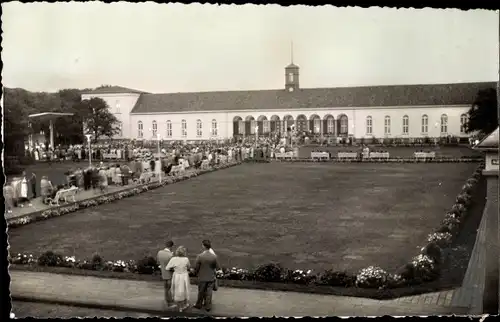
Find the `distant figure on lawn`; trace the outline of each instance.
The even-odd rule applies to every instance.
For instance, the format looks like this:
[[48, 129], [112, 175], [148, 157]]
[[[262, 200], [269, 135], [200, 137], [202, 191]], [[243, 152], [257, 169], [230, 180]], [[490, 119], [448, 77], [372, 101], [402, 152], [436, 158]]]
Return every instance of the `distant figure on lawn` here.
[[214, 288], [216, 280], [216, 271], [219, 267], [217, 256], [213, 251], [209, 240], [205, 240], [202, 242], [203, 252], [197, 256], [195, 267], [195, 275], [198, 276], [198, 296], [195, 308], [200, 309], [203, 307], [208, 311], [210, 311], [212, 307], [212, 292]]
[[173, 308], [175, 303], [173, 298], [171, 289], [172, 285], [172, 270], [167, 270], [167, 266], [172, 257], [173, 257], [172, 248], [175, 244], [171, 240], [166, 242], [166, 247], [158, 252], [157, 257], [160, 268], [162, 274], [162, 278], [164, 281], [165, 299], [165, 303], [167, 308]]
[[175, 252], [175, 254], [170, 260], [167, 265], [166, 269], [173, 271], [172, 277], [172, 281], [171, 290], [173, 294], [173, 298], [176, 303], [178, 307], [180, 312], [186, 310], [189, 306], [190, 284], [189, 271], [190, 267], [190, 263], [187, 257], [187, 252], [185, 247], [179, 246]]

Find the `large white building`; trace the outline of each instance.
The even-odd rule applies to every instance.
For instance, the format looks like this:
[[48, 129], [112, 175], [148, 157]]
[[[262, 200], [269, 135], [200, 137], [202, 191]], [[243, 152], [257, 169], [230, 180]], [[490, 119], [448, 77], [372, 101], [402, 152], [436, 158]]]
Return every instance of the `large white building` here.
[[465, 137], [464, 125], [467, 113], [479, 90], [497, 86], [492, 82], [421, 85], [406, 85], [328, 88], [300, 88], [299, 67], [292, 64], [285, 68], [285, 80], [283, 89], [269, 90], [201, 92], [154, 94], [116, 86], [99, 89], [82, 95], [82, 99], [98, 97], [106, 101], [121, 124], [121, 132], [116, 138], [149, 140], [159, 134], [163, 140], [205, 140], [229, 138], [238, 135], [264, 135], [278, 131], [285, 132], [293, 123], [298, 131], [309, 131], [329, 136], [363, 138], [367, 139], [440, 137], [444, 136]]

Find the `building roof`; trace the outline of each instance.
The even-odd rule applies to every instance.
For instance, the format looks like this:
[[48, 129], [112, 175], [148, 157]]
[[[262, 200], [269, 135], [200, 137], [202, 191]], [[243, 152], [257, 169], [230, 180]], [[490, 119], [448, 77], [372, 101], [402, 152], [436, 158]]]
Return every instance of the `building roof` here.
[[146, 93], [148, 92], [118, 86], [107, 86], [105, 87], [101, 87], [88, 92], [84, 92], [83, 94], [141, 94]]
[[286, 67], [287, 69], [292, 68], [298, 68], [296, 69], [300, 68], [296, 65], [292, 63], [287, 66]]
[[480, 150], [498, 150], [499, 146], [499, 129], [497, 126], [497, 129], [490, 134], [477, 144], [474, 148]]
[[334, 108], [377, 107], [390, 106], [455, 105], [472, 104], [479, 90], [497, 86], [495, 82], [484, 82], [480, 83], [467, 83], [424, 85], [405, 85], [323, 88], [301, 89], [291, 92], [284, 90], [226, 91], [156, 94], [142, 94], [131, 112], [136, 114], [147, 113], [176, 112], [216, 111], [239, 110], [294, 109], [323, 108], [327, 107]]

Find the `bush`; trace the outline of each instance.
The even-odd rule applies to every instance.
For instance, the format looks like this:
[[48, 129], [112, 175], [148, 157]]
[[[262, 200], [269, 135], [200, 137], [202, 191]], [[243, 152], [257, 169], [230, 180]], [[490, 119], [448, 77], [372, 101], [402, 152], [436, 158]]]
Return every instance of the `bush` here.
[[473, 186], [478, 183], [478, 180], [474, 178], [470, 178], [465, 182], [472, 185]]
[[356, 286], [364, 288], [383, 288], [387, 287], [387, 282], [389, 274], [384, 270], [379, 267], [370, 266], [370, 267], [361, 270], [359, 274], [356, 277]]
[[104, 265], [104, 261], [102, 257], [97, 253], [94, 253], [91, 260], [90, 264], [93, 270], [98, 270], [102, 269]]
[[284, 271], [283, 267], [279, 264], [275, 263], [272, 263], [268, 264], [262, 265], [256, 268], [254, 275], [257, 281], [268, 282], [280, 282], [282, 277], [283, 274], [284, 276]]
[[422, 255], [429, 256], [427, 257], [431, 258], [436, 265], [440, 265], [442, 262], [442, 251], [441, 249], [436, 242], [430, 242], [429, 244], [425, 246], [422, 250]]
[[459, 203], [455, 204], [454, 204], [451, 211], [452, 212], [459, 218], [465, 215], [466, 209], [464, 205], [462, 204], [457, 204]]
[[38, 265], [43, 266], [61, 266], [64, 262], [63, 256], [59, 254], [55, 253], [51, 251], [48, 251], [44, 253], [38, 258]]
[[402, 276], [400, 278], [408, 284], [413, 284], [416, 282], [415, 279], [415, 268], [413, 264], [412, 263], [408, 263], [396, 270], [396, 275]]
[[316, 279], [315, 275], [311, 273], [313, 271], [309, 270], [307, 271], [301, 270], [287, 270], [281, 278], [284, 282], [288, 283], [292, 283], [305, 285], [313, 283]]
[[436, 264], [431, 257], [423, 254], [417, 256], [413, 259], [412, 264], [414, 268], [414, 279], [415, 283], [427, 282], [431, 281], [435, 279], [439, 276], [439, 272], [438, 268]]
[[470, 204], [471, 200], [471, 195], [467, 193], [462, 193], [457, 196], [456, 201], [457, 204], [461, 204], [465, 206], [468, 206]]
[[351, 287], [355, 285], [356, 280], [356, 276], [349, 274], [345, 272], [340, 272], [331, 270], [327, 270], [320, 274], [317, 281], [317, 285], [340, 286], [347, 287]]
[[137, 262], [137, 272], [140, 274], [152, 274], [156, 272], [159, 268], [158, 269], [158, 264], [155, 258], [151, 256], [147, 256]]

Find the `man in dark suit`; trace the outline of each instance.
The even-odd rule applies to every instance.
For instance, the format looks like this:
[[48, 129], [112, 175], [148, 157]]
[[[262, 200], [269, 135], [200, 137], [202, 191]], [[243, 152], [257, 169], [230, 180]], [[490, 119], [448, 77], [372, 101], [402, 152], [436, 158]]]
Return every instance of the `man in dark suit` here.
[[216, 270], [219, 269], [219, 264], [216, 255], [211, 251], [211, 242], [208, 240], [204, 240], [202, 244], [204, 251], [196, 257], [195, 274], [198, 278], [198, 296], [195, 308], [200, 309], [204, 306], [207, 311], [211, 311], [212, 301], [212, 294], [216, 277]]
[[157, 259], [159, 264], [162, 275], [162, 279], [164, 280], [165, 296], [165, 300], [167, 308], [171, 308], [174, 307], [174, 302], [171, 290], [172, 280], [172, 272], [169, 270], [165, 270], [168, 263], [173, 256], [173, 254], [171, 250], [174, 245], [173, 241], [166, 241], [166, 248], [159, 251], [157, 255]]

